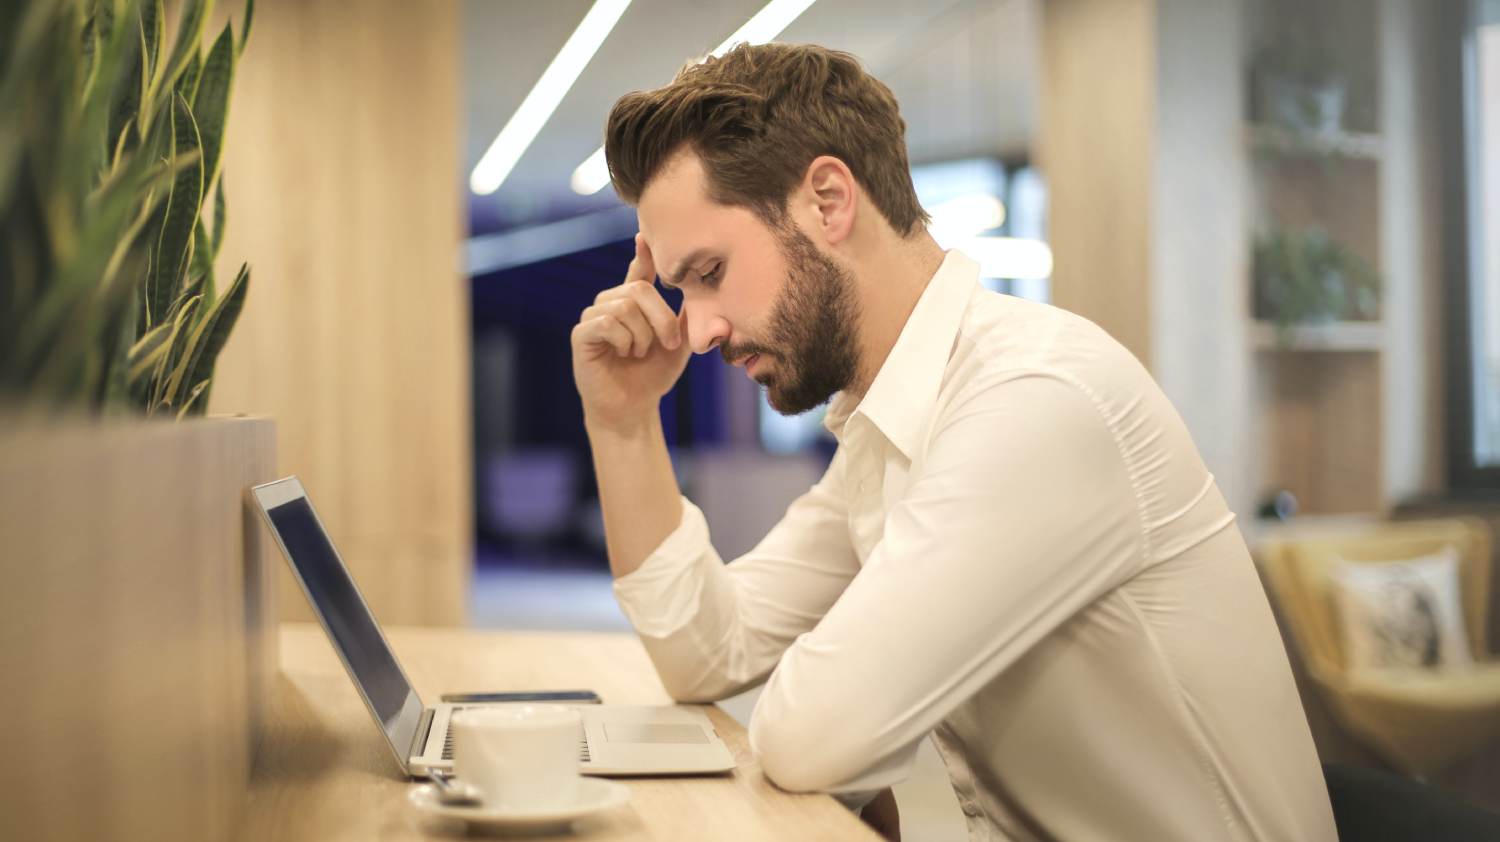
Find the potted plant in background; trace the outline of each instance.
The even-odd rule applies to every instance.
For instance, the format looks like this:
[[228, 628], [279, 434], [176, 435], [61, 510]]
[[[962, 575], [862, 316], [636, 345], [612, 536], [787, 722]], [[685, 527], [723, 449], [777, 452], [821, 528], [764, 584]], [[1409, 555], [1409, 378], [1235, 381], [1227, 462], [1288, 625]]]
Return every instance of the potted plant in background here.
[[1267, 13], [1266, 30], [1260, 34], [1251, 65], [1252, 120], [1288, 132], [1295, 143], [1305, 136], [1331, 136], [1346, 130], [1351, 83], [1357, 82], [1340, 60], [1337, 42], [1347, 25], [1348, 9], [1341, 4], [1328, 1], [1317, 3], [1276, 2]]
[[1327, 54], [1301, 38], [1258, 51], [1253, 72], [1255, 120], [1287, 130], [1294, 134], [1331, 135], [1343, 131], [1348, 85]]
[[1288, 228], [1275, 226], [1258, 236], [1254, 248], [1255, 317], [1275, 322], [1279, 344], [1288, 344], [1292, 327], [1344, 321], [1372, 321], [1380, 318], [1380, 278], [1366, 261], [1318, 228]]
[[[17, 838], [227, 838], [234, 834], [276, 665], [270, 555], [242, 500], [245, 486], [275, 478], [275, 426], [266, 418], [188, 419], [206, 412], [215, 364], [249, 294], [249, 268], [242, 264], [231, 278], [216, 278], [214, 265], [228, 218], [222, 153], [233, 84], [253, 9], [206, 41], [211, 1], [180, 0], [170, 22], [161, 0], [20, 0], [0, 4], [0, 362], [0, 639], [17, 643], [4, 659], [20, 710], [46, 710], [46, 727], [23, 734], [18, 751], [50, 761], [7, 793], [3, 811]], [[101, 825], [99, 804], [115, 805]]]

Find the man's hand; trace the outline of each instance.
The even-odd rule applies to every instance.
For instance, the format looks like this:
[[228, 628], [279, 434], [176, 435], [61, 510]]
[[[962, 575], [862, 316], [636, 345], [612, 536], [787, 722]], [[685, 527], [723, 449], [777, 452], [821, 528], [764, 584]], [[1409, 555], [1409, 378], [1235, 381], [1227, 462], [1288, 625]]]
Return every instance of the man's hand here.
[[874, 799], [861, 810], [860, 815], [861, 820], [890, 842], [901, 842], [899, 813], [892, 789], [888, 788], [879, 793]]
[[661, 399], [683, 373], [690, 352], [684, 316], [674, 313], [654, 286], [656, 274], [653, 258], [640, 233], [635, 237], [636, 253], [621, 285], [601, 292], [593, 305], [584, 310], [572, 333], [574, 378], [583, 403], [586, 420], [591, 428], [615, 431], [638, 423], [654, 414]]

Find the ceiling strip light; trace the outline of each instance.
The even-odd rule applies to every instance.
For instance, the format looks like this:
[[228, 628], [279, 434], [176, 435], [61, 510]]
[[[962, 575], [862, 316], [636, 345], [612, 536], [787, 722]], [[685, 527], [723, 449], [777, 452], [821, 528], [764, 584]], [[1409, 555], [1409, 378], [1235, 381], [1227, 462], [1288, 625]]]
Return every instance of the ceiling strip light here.
[[614, 27], [632, 0], [597, 0], [590, 9], [472, 171], [469, 184], [474, 193], [484, 196], [495, 192], [510, 173]]
[[[744, 43], [755, 45], [766, 43], [774, 39], [813, 4], [814, 0], [772, 0], [699, 62], [721, 56], [737, 44]], [[575, 169], [570, 180], [572, 188], [579, 195], [590, 195], [604, 188], [610, 182], [604, 150], [601, 146]]]

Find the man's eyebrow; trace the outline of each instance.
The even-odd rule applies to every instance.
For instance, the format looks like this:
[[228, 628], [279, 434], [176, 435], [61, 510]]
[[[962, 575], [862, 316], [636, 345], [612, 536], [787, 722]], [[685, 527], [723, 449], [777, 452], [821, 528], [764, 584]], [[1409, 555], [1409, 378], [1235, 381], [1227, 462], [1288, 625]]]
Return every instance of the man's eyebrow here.
[[703, 259], [712, 250], [706, 247], [701, 247], [693, 251], [679, 263], [677, 268], [673, 273], [662, 275], [662, 283], [666, 288], [675, 290], [680, 286], [683, 278], [693, 265]]

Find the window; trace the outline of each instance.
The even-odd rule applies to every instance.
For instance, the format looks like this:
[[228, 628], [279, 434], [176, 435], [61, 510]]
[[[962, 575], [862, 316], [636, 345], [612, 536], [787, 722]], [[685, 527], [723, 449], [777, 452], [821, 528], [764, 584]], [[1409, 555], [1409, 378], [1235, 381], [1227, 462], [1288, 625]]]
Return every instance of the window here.
[[1449, 323], [1449, 448], [1450, 482], [1455, 488], [1500, 490], [1500, 0], [1471, 0], [1453, 5], [1461, 12], [1448, 28], [1456, 38], [1461, 61], [1456, 70], [1458, 84], [1443, 86], [1459, 95], [1447, 108], [1447, 121], [1453, 129], [1447, 148], [1447, 191], [1455, 224], [1448, 227]]

